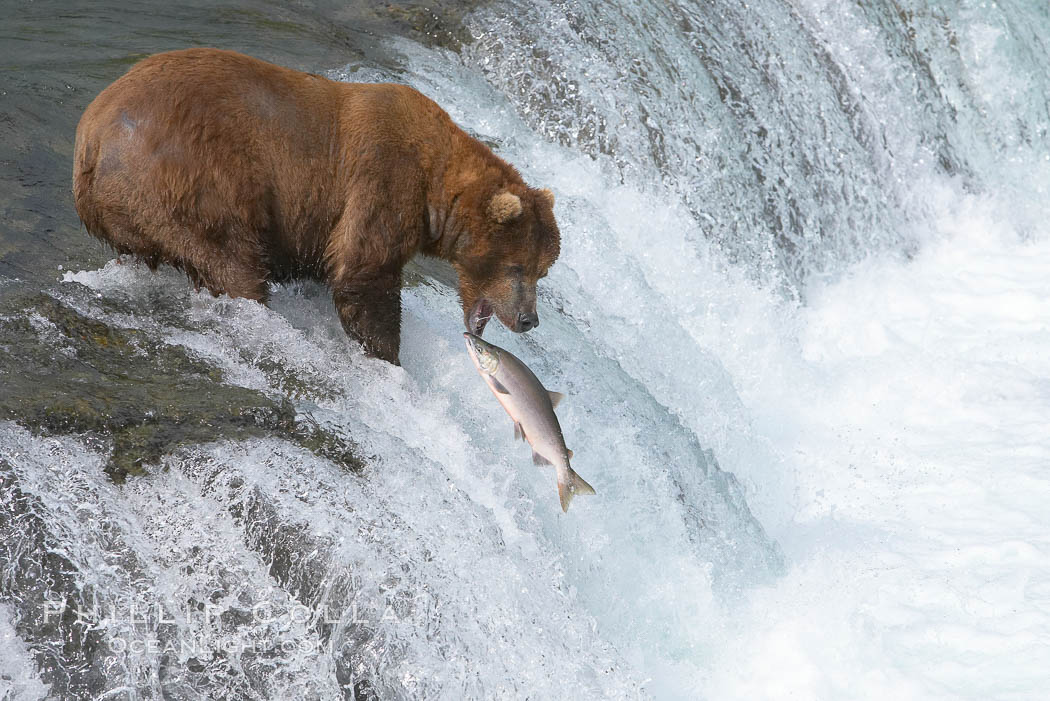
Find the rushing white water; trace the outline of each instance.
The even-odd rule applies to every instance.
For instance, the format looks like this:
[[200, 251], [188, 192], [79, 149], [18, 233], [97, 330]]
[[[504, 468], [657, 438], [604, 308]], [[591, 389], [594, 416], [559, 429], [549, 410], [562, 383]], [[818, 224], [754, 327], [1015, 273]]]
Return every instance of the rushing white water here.
[[[73, 575], [52, 589], [92, 605], [99, 652], [86, 655], [116, 696], [330, 698], [371, 687], [382, 698], [1039, 698], [1050, 663], [1050, 236], [1047, 221], [1047, 9], [976, 5], [954, 10], [804, 0], [712, 8], [705, 3], [536, 3], [524, 8], [494, 5], [471, 18], [475, 40], [458, 55], [399, 42], [404, 72], [386, 75], [358, 65], [335, 73], [345, 79], [403, 79], [439, 100], [460, 124], [492, 142], [532, 183], [555, 189], [563, 252], [542, 290], [539, 330], [519, 337], [492, 324], [488, 338], [525, 359], [550, 388], [568, 394], [558, 411], [578, 472], [599, 491], [560, 513], [553, 474], [535, 467], [463, 351], [455, 293], [435, 282], [404, 290], [403, 369], [367, 359], [347, 343], [323, 291], [309, 286], [278, 289], [270, 306], [191, 293], [180, 274], [117, 264], [67, 275], [57, 295], [81, 313], [184, 347], [223, 370], [224, 381], [281, 396], [283, 367], [309, 389], [296, 399], [300, 415], [354, 441], [371, 461], [361, 476], [275, 438], [188, 447], [119, 488], [101, 473], [107, 447], [0, 425], [5, 498], [30, 504], [20, 532], [39, 532]], [[12, 678], [20, 698], [40, 698], [39, 671], [27, 664]], [[0, 608], [0, 649], [26, 661], [25, 645], [9, 639]], [[98, 297], [126, 303], [126, 313], [96, 303]], [[149, 314], [161, 298], [168, 313]]]
[[737, 615], [742, 634], [728, 640], [709, 688], [711, 697], [894, 698], [1039, 698], [1050, 654], [1050, 481], [1050, 352], [1050, 240], [1025, 241], [984, 201], [952, 196], [940, 224], [944, 237], [908, 263], [876, 259], [854, 269], [846, 280], [815, 293], [811, 306], [796, 317], [798, 349], [780, 371], [792, 379], [755, 385], [755, 425], [774, 440], [795, 476], [796, 496], [790, 503], [794, 523], [778, 536], [790, 563], [788, 574], [773, 587], [757, 589]]
[[13, 624], [14, 614], [9, 611], [7, 606], [0, 606], [0, 698], [12, 701], [21, 701], [44, 698], [48, 687], [41, 682], [32, 660], [32, 656], [18, 636]]

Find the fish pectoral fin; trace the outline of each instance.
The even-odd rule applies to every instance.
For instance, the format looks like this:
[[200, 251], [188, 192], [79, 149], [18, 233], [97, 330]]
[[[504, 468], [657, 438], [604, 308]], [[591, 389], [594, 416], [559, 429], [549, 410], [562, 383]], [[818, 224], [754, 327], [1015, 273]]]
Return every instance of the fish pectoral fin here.
[[496, 392], [502, 394], [510, 394], [509, 390], [503, 385], [495, 378], [490, 375], [487, 378], [487, 379], [491, 388]]
[[519, 439], [524, 441], [527, 440], [525, 434], [524, 430], [520, 423], [521, 422], [514, 422], [514, 431], [515, 439]]
[[552, 463], [544, 457], [538, 453], [534, 451], [532, 456], [534, 464], [539, 465], [551, 465]]
[[552, 407], [556, 408], [565, 395], [562, 393], [548, 390], [549, 397], [552, 403]]

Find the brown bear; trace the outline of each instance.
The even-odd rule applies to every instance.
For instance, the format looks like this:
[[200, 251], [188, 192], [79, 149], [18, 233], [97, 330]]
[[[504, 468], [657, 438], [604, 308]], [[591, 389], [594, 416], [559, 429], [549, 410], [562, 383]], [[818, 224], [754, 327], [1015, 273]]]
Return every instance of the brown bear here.
[[416, 252], [448, 260], [457, 271], [465, 325], [479, 335], [492, 314], [512, 331], [525, 332], [537, 326], [536, 283], [559, 256], [560, 236], [553, 214], [553, 195], [549, 190], [528, 188], [516, 170], [458, 127], [438, 105], [409, 86], [390, 84], [348, 84], [285, 68], [227, 50], [191, 49], [154, 55], [137, 64], [95, 98], [83, 114], [76, 132], [73, 184], [75, 206], [87, 230], [122, 253], [138, 256], [153, 269], [163, 262], [184, 270], [198, 288], [266, 302], [268, 283], [309, 277], [328, 284], [344, 329], [372, 355], [398, 364], [401, 268]]

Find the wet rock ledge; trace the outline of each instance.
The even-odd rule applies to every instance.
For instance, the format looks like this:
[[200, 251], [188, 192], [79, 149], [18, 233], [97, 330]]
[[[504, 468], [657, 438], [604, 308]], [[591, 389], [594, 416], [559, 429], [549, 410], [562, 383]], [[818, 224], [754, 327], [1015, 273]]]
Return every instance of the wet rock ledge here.
[[182, 446], [266, 436], [287, 439], [352, 471], [360, 471], [364, 464], [354, 446], [297, 414], [289, 398], [272, 398], [259, 391], [224, 383], [222, 371], [190, 356], [185, 349], [158, 341], [135, 329], [118, 328], [87, 317], [44, 292], [25, 291], [0, 295], [0, 386], [0, 419], [11, 419], [36, 434], [78, 435], [90, 443], [111, 447], [106, 471], [117, 483], [130, 476], [144, 473], [146, 467]]

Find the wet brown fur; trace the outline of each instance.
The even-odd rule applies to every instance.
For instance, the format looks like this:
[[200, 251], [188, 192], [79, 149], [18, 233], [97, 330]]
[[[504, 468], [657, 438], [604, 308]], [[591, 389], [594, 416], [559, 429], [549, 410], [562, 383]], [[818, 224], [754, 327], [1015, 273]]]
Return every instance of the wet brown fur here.
[[[535, 285], [558, 256], [560, 240], [549, 191], [527, 188], [517, 171], [455, 125], [438, 105], [410, 87], [391, 84], [347, 84], [281, 67], [230, 51], [192, 49], [155, 55], [139, 63], [100, 94], [86, 110], [77, 128], [73, 184], [75, 206], [87, 230], [122, 253], [138, 255], [153, 269], [163, 262], [183, 269], [198, 288], [266, 302], [268, 283], [297, 278], [320, 279], [330, 287], [342, 324], [373, 355], [398, 363], [401, 267], [417, 252], [449, 259], [459, 274], [464, 320], [483, 298], [505, 325], [517, 331], [519, 314], [535, 313]], [[520, 213], [508, 218], [506, 192], [520, 199]]]

